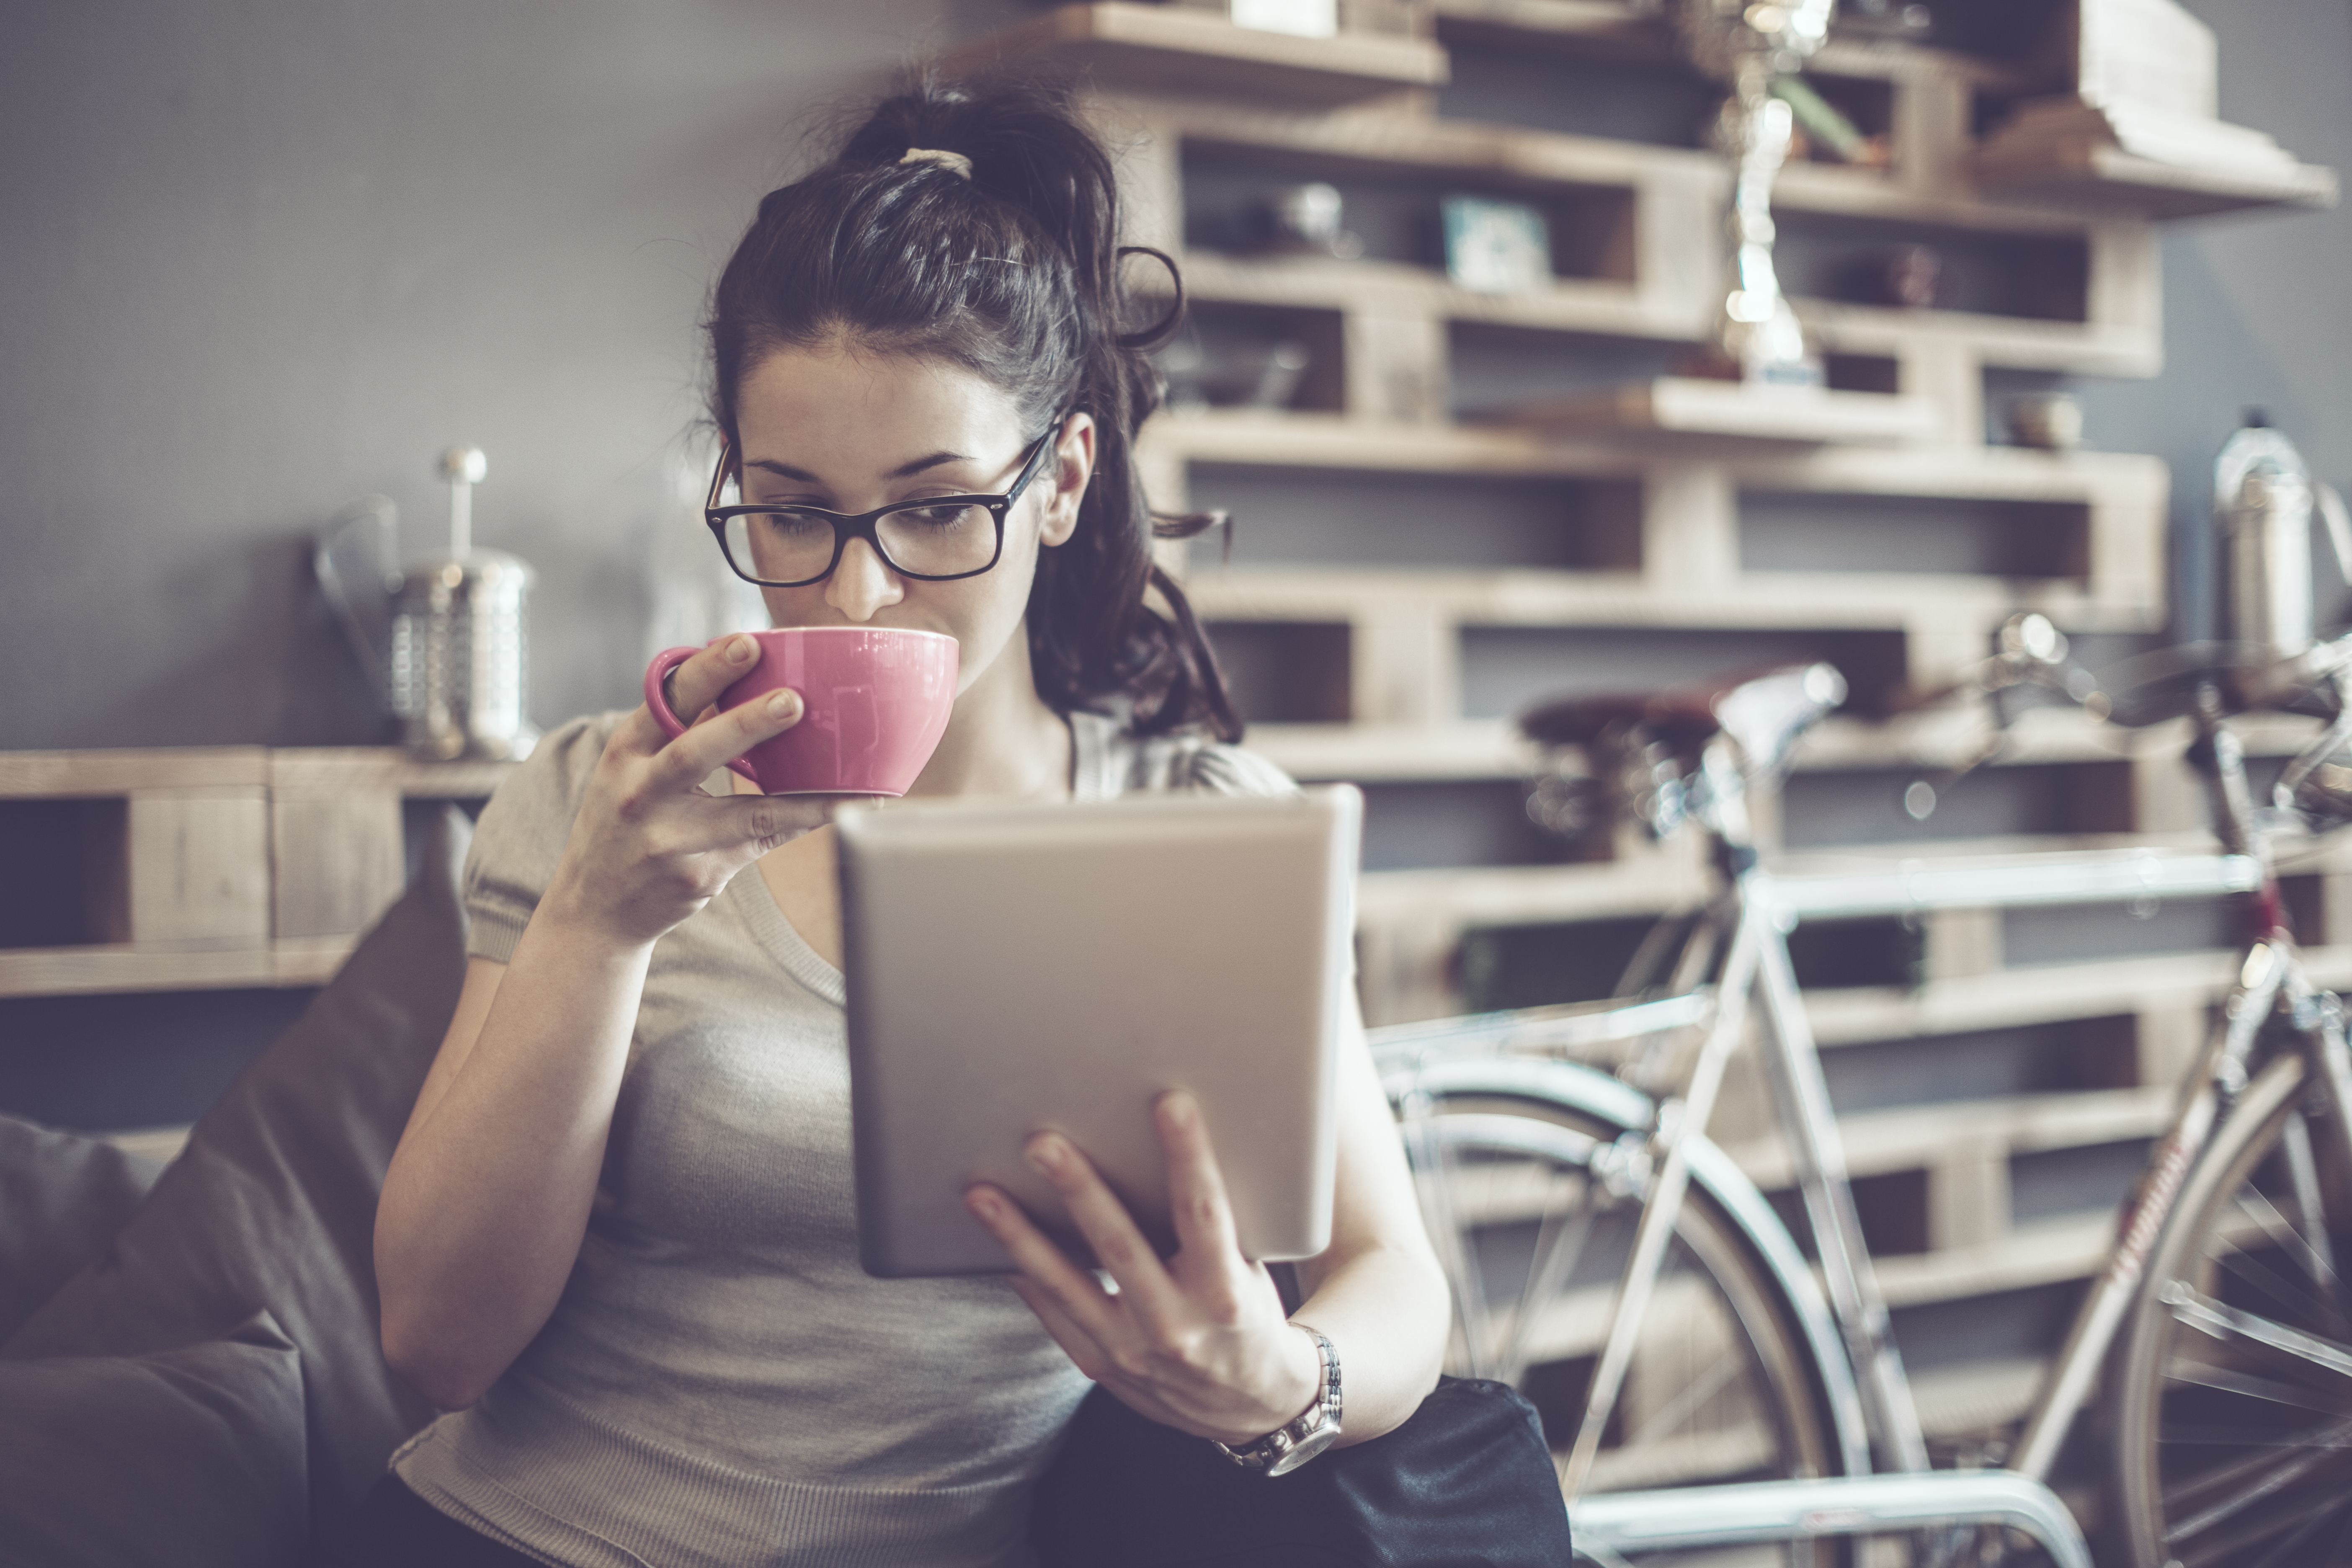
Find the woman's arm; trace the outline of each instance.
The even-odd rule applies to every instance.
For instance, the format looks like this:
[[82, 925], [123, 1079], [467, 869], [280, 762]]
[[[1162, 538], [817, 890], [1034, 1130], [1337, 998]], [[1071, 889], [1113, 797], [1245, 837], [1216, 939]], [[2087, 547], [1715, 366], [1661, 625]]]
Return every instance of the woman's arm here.
[[[1220, 1172], [1196, 1105], [1188, 1094], [1163, 1096], [1155, 1117], [1167, 1153], [1178, 1253], [1163, 1262], [1082, 1154], [1057, 1134], [1033, 1139], [1029, 1158], [1053, 1184], [1119, 1289], [1110, 1293], [1033, 1225], [1011, 1199], [992, 1185], [974, 1186], [966, 1201], [1020, 1268], [1012, 1283], [1080, 1369], [1148, 1417], [1196, 1435], [1239, 1446], [1288, 1423], [1312, 1405], [1319, 1385], [1319, 1363], [1312, 1342], [1286, 1321], [1271, 1276], [1240, 1254]], [[1401, 1145], [1352, 1009], [1340, 1059], [1339, 1144], [1332, 1245], [1299, 1268], [1307, 1298], [1291, 1321], [1313, 1326], [1334, 1342], [1343, 1373], [1342, 1446], [1381, 1436], [1406, 1420], [1436, 1382], [1451, 1312], [1444, 1279], [1423, 1232]]]
[[[750, 702], [667, 740], [643, 707], [621, 723], [600, 759], [554, 876], [507, 965], [472, 961], [455, 1016], [386, 1174], [374, 1237], [385, 1357], [441, 1408], [460, 1408], [477, 1400], [544, 1324], [568, 1279], [584, 1233], [654, 941], [702, 906], [760, 854], [823, 820], [824, 804], [760, 796], [710, 798], [696, 787], [711, 771], [798, 721], [794, 697], [780, 707]], [[698, 712], [740, 673], [757, 647], [742, 637], [717, 644], [680, 666], [672, 681], [681, 709]]]
[[1378, 1436], [1403, 1423], [1435, 1384], [1446, 1347], [1452, 1308], [1448, 1287], [1425, 1230], [1396, 1123], [1361, 1032], [1350, 998], [1348, 1045], [1340, 1056], [1339, 1139], [1332, 1247], [1297, 1266], [1304, 1301], [1293, 1317], [1329, 1337], [1342, 1360], [1344, 1409], [1340, 1446]]

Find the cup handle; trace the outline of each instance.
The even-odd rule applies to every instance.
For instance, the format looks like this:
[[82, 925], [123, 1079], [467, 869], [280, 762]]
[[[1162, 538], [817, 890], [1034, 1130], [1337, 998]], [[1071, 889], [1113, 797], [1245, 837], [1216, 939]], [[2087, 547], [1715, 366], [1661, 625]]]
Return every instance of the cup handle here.
[[[644, 683], [645, 704], [667, 737], [675, 740], [689, 726], [671, 708], [666, 689], [667, 678], [677, 666], [702, 650], [697, 647], [684, 647], [668, 648], [656, 655], [647, 667]], [[727, 767], [755, 784], [761, 782], [742, 757], [729, 761]]]

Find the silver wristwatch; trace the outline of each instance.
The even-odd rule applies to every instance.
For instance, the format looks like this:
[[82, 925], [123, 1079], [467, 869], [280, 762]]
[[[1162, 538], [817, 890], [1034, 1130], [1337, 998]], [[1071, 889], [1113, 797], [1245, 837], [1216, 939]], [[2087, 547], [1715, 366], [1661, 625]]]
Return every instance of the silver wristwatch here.
[[1341, 1390], [1339, 1361], [1330, 1340], [1306, 1324], [1293, 1324], [1316, 1342], [1323, 1372], [1318, 1399], [1301, 1416], [1245, 1446], [1235, 1447], [1221, 1443], [1214, 1445], [1235, 1465], [1273, 1477], [1298, 1468], [1329, 1447], [1340, 1436]]

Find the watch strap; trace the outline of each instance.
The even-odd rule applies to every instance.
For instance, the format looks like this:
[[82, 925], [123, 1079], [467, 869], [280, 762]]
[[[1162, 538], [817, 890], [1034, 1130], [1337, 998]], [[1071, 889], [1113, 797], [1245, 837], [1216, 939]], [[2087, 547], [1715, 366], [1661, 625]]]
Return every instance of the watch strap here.
[[1251, 1443], [1236, 1447], [1220, 1442], [1215, 1445], [1234, 1465], [1276, 1477], [1301, 1466], [1330, 1445], [1339, 1436], [1342, 1398], [1339, 1356], [1329, 1339], [1307, 1324], [1293, 1322], [1292, 1326], [1307, 1334], [1316, 1345], [1322, 1373], [1317, 1400], [1299, 1416]]

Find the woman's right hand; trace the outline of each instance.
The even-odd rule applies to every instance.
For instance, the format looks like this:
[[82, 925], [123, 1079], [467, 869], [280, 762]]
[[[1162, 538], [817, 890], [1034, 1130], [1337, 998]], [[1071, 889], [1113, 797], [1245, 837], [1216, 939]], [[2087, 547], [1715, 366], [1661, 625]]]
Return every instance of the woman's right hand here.
[[750, 637], [737, 634], [718, 639], [677, 667], [669, 680], [676, 712], [699, 715], [684, 732], [671, 740], [642, 704], [614, 731], [593, 776], [557, 871], [542, 900], [541, 910], [627, 945], [648, 944], [692, 915], [761, 854], [826, 822], [835, 803], [831, 796], [710, 795], [699, 786], [711, 773], [799, 721], [804, 710], [798, 694], [787, 689], [722, 712], [714, 706], [720, 694], [755, 663], [759, 646]]

